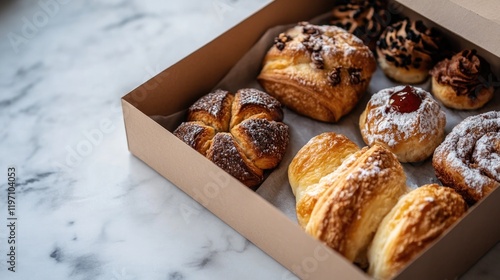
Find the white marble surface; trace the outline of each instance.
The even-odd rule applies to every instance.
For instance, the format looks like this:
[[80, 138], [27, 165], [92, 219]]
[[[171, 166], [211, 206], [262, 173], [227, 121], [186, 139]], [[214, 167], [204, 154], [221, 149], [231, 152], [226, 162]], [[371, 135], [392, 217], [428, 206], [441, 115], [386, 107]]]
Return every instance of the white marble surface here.
[[[264, 5], [269, 0], [159, 1], [120, 0], [100, 1], [43, 0], [39, 1], [7, 0], [0, 4], [0, 158], [2, 171], [0, 201], [0, 279], [232, 279], [281, 279], [289, 275], [285, 269], [174, 186], [128, 152], [120, 105], [120, 97], [162, 70], [203, 45]], [[7, 214], [7, 167], [16, 167], [17, 181], [15, 215], [16, 219], [16, 272], [9, 271]], [[500, 279], [500, 247], [498, 245], [465, 275], [462, 279]]]

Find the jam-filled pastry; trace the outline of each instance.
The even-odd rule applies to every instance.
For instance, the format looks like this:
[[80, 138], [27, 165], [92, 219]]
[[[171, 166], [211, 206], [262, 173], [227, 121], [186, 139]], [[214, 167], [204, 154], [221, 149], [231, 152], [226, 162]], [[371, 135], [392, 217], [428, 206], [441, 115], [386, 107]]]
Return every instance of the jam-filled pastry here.
[[372, 75], [376, 68], [376, 62], [372, 52], [360, 39], [341, 28], [334, 26], [319, 26], [302, 22], [276, 37], [273, 45], [266, 54], [263, 63], [263, 67], [258, 77], [259, 82], [268, 93], [278, 99], [281, 103], [298, 113], [324, 122], [335, 122], [352, 110], [366, 90], [370, 82]]
[[460, 218], [464, 215], [467, 209], [467, 205], [461, 196], [452, 189], [434, 184], [428, 184], [415, 189], [403, 196], [382, 221], [378, 229], [368, 252], [369, 266], [368, 273], [377, 280], [391, 279], [407, 264], [439, 237]]
[[396, 154], [398, 158], [401, 162], [415, 162], [422, 161], [431, 156], [435, 148], [443, 141], [445, 132], [446, 117], [439, 104], [432, 98], [431, 94], [420, 88], [407, 85], [405, 86], [398, 86], [381, 90], [373, 95], [361, 115], [359, 122], [360, 129], [364, 142], [368, 145], [380, 144]]
[[473, 204], [481, 199], [491, 192], [495, 188], [500, 186], [500, 111], [492, 111], [482, 114], [468, 117], [456, 126], [453, 129], [446, 137], [444, 141], [435, 150], [432, 163], [437, 177], [443, 185], [453, 188], [464, 197], [469, 204]]
[[390, 19], [395, 15], [389, 15], [389, 11], [387, 9], [387, 1], [381, 0], [344, 0], [342, 1], [338, 1], [332, 10], [332, 14], [330, 22], [331, 24], [342, 28], [353, 34], [359, 38], [374, 51], [375, 49], [376, 42], [381, 34], [388, 24]]
[[456, 54], [449, 59], [445, 59], [436, 64], [430, 72], [432, 76], [432, 92], [436, 99], [440, 100], [445, 106], [456, 109], [471, 110], [480, 108], [493, 98], [494, 90], [493, 86], [486, 84], [493, 79], [493, 75], [489, 67], [489, 64], [477, 54], [476, 50], [471, 50], [467, 49]]
[[408, 19], [404, 19], [387, 27], [378, 40], [376, 49], [379, 65], [386, 75], [390, 78], [398, 82], [406, 84], [414, 84], [423, 82], [429, 77], [429, 71], [440, 58], [442, 54], [442, 38], [435, 28], [427, 28], [422, 21], [412, 21]]
[[274, 98], [266, 93], [256, 89], [244, 88], [233, 94], [223, 90], [217, 90], [202, 97], [193, 104], [188, 110], [187, 121], [182, 123], [174, 132], [177, 137], [247, 186], [253, 188], [259, 185], [264, 180], [264, 170], [275, 168], [279, 164], [283, 157], [289, 141], [288, 126], [282, 122], [283, 118], [282, 105]]

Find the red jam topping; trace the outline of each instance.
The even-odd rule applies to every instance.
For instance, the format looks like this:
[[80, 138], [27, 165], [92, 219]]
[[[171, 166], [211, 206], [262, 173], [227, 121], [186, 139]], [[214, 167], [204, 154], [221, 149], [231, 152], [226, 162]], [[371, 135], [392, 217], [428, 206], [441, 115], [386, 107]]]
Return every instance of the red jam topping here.
[[410, 113], [415, 111], [419, 108], [422, 101], [419, 95], [415, 91], [412, 87], [407, 85], [402, 90], [394, 92], [390, 97], [389, 102], [390, 108], [395, 111], [402, 113]]

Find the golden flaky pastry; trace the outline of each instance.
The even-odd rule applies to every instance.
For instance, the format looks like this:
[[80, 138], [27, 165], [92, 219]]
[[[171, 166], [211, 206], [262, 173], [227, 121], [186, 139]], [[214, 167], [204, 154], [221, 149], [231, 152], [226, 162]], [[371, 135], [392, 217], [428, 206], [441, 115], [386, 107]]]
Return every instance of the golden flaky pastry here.
[[373, 73], [376, 68], [376, 62], [372, 53], [359, 38], [336, 26], [318, 26], [303, 22], [276, 37], [273, 45], [266, 54], [258, 80], [267, 92], [275, 97], [285, 105], [300, 114], [325, 122], [335, 122], [352, 110], [368, 87]]
[[440, 236], [465, 213], [467, 206], [462, 197], [452, 189], [434, 184], [429, 184], [413, 190], [401, 198], [396, 205], [383, 220], [379, 227], [368, 252], [369, 264], [369, 274], [376, 279], [389, 279], [396, 275], [402, 268]]
[[[297, 208], [298, 219], [308, 234], [324, 242], [349, 260], [362, 264], [366, 263], [366, 250], [378, 226], [382, 219], [396, 203], [400, 196], [407, 192], [406, 177], [402, 167], [394, 154], [381, 146], [366, 147], [359, 149], [347, 138], [330, 133], [317, 136], [312, 140], [297, 154], [289, 168], [289, 174], [291, 175], [294, 193], [298, 195]], [[311, 154], [321, 152], [325, 155], [317, 157]], [[330, 139], [335, 142], [331, 145], [325, 140]], [[303, 167], [307, 162], [312, 165]], [[317, 175], [313, 170], [318, 170]]]
[[327, 185], [320, 185], [312, 186], [318, 183], [320, 179], [336, 170], [343, 162], [347, 158], [359, 150], [359, 147], [345, 136], [331, 132], [327, 132], [316, 136], [309, 140], [308, 143], [301, 148], [291, 162], [288, 169], [288, 179], [297, 202], [296, 206], [298, 223], [304, 228], [307, 224], [311, 213], [318, 199], [326, 188], [321, 188]]

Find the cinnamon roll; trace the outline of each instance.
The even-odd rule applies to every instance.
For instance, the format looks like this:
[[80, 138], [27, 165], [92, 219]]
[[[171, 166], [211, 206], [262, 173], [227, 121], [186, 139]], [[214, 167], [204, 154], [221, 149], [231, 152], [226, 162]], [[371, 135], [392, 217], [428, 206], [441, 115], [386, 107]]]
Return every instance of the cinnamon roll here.
[[443, 142], [435, 150], [432, 163], [434, 167], [437, 178], [441, 181], [443, 185], [453, 188], [465, 198], [468, 203], [472, 204], [478, 201], [484, 197], [494, 189], [500, 185], [500, 111], [492, 111], [485, 113], [469, 117], [464, 120], [460, 123], [448, 134]]
[[426, 80], [429, 74], [429, 71], [440, 58], [442, 51], [442, 38], [435, 28], [427, 28], [422, 21], [412, 21], [406, 19], [388, 26], [382, 34], [377, 42], [377, 46], [376, 50], [380, 67], [388, 77], [398, 82], [410, 84], [420, 83]]
[[437, 64], [430, 72], [432, 76], [432, 94], [446, 106], [451, 108], [469, 110], [477, 109], [482, 107], [493, 98], [494, 88], [486, 83], [489, 81], [488, 75], [492, 75], [488, 63], [477, 54], [476, 50], [464, 50], [456, 54], [449, 59], [445, 59]]

